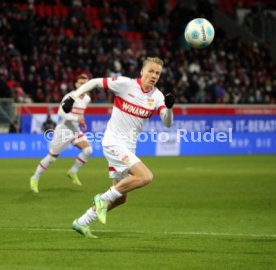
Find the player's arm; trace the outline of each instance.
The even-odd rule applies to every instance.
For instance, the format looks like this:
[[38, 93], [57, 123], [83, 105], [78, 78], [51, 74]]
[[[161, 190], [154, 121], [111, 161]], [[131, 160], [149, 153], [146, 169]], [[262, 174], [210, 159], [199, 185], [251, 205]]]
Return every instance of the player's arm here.
[[86, 83], [84, 84], [75, 91], [74, 95], [72, 95], [66, 98], [61, 104], [61, 106], [63, 110], [65, 113], [69, 113], [71, 110], [74, 103], [75, 99], [87, 92], [92, 90], [98, 87], [101, 88], [103, 88], [104, 87], [103, 82], [103, 78], [96, 78], [90, 80]]
[[60, 106], [58, 112], [58, 116], [62, 119], [68, 121], [74, 121], [78, 122], [78, 120], [79, 116], [75, 114], [71, 113], [65, 113], [62, 107], [63, 106]]
[[86, 131], [87, 129], [87, 128], [86, 124], [84, 120], [84, 116], [82, 115], [78, 115], [71, 113], [65, 113], [60, 105], [58, 112], [58, 116], [62, 119], [66, 121], [75, 121], [79, 123], [83, 131]]
[[175, 98], [173, 94], [171, 93], [167, 93], [166, 95], [165, 93], [165, 97], [164, 101], [166, 108], [161, 109], [160, 112], [160, 117], [163, 123], [166, 127], [171, 127], [173, 123], [173, 112], [172, 108], [174, 104], [175, 100]]
[[[80, 117], [79, 115], [78, 122], [82, 130], [85, 131], [87, 130], [87, 126], [85, 122], [84, 117], [82, 114]], [[89, 104], [91, 100], [90, 96], [86, 95], [85, 96], [85, 110]]]
[[82, 130], [85, 131], [87, 130], [87, 126], [85, 122], [84, 117], [83, 115], [82, 115], [78, 117], [78, 122], [80, 125]]

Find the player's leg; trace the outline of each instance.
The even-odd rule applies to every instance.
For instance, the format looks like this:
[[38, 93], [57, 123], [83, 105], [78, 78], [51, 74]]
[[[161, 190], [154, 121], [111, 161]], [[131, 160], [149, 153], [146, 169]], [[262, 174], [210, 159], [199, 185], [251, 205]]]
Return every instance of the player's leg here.
[[38, 182], [43, 174], [48, 168], [51, 163], [55, 162], [58, 156], [58, 154], [53, 154], [50, 152], [49, 151], [48, 155], [43, 158], [39, 163], [33, 176], [32, 177], [34, 180]]
[[129, 175], [116, 184], [114, 188], [120, 193], [126, 193], [138, 188], [144, 187], [145, 186], [151, 182], [153, 178], [153, 174], [152, 173], [145, 164], [141, 161], [133, 165], [129, 170], [130, 175]]
[[90, 144], [84, 135], [83, 135], [80, 141], [75, 142], [74, 145], [80, 149], [82, 150], [80, 154], [77, 157], [73, 165], [69, 171], [68, 171], [67, 175], [72, 181], [72, 183], [80, 186], [82, 185], [79, 179], [77, 174], [80, 168], [85, 164], [92, 153], [92, 148]]
[[[89, 208], [82, 216], [74, 220], [72, 226], [73, 229], [82, 235], [88, 238], [96, 238], [96, 236], [92, 234], [89, 227], [97, 218], [97, 216], [95, 210], [95, 206]], [[127, 198], [127, 194], [122, 194], [124, 195], [113, 202], [108, 206], [108, 211], [109, 211], [125, 203]], [[118, 182], [118, 180], [113, 180], [113, 185], [116, 185]]]
[[51, 163], [55, 162], [58, 156], [49, 152], [49, 154], [41, 160], [37, 167], [35, 172], [33, 176], [31, 176], [30, 181], [30, 186], [31, 190], [35, 193], [37, 193], [39, 192], [38, 185], [39, 180], [42, 175], [47, 169]]
[[130, 191], [135, 189], [140, 188], [150, 183], [153, 178], [153, 174], [147, 167], [134, 153], [124, 146], [120, 145], [121, 146], [109, 146], [103, 148], [105, 156], [109, 163], [110, 178], [117, 178], [115, 177], [111, 177], [120, 174], [125, 176], [118, 183], [102, 194], [97, 194], [94, 198], [94, 202], [98, 219], [104, 224], [106, 223], [106, 215], [109, 205], [116, 204], [115, 201], [117, 201]]
[[73, 133], [71, 137], [66, 134], [66, 136], [64, 136], [63, 128], [57, 127], [54, 132], [54, 136], [52, 141], [51, 141], [49, 149], [49, 153], [46, 157], [42, 159], [37, 167], [35, 172], [33, 176], [30, 179], [30, 186], [32, 191], [36, 193], [38, 193], [39, 192], [38, 187], [38, 183], [42, 175], [53, 162], [55, 162], [60, 153], [69, 145], [73, 137]]
[[[126, 203], [128, 195], [128, 193], [122, 193], [122, 196], [118, 198], [114, 201], [109, 204], [108, 207], [107, 211], [110, 211], [115, 208], [125, 203]], [[113, 186], [114, 186], [121, 180], [113, 180]]]
[[115, 205], [122, 200], [125, 202], [124, 198], [124, 194], [126, 194], [131, 191], [135, 189], [140, 188], [148, 184], [152, 181], [153, 177], [151, 172], [144, 163], [140, 161], [133, 165], [129, 170], [130, 175], [127, 176], [120, 181], [114, 186], [102, 194], [98, 194], [94, 197], [94, 201], [96, 209], [96, 214], [100, 221], [104, 224], [106, 223], [106, 218], [107, 210], [114, 205]]

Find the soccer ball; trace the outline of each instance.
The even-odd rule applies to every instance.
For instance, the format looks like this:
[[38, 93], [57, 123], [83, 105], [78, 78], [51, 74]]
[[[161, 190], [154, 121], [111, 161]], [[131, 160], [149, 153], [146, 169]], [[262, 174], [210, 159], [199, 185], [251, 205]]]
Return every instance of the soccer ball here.
[[209, 21], [203, 18], [197, 18], [192, 20], [187, 24], [187, 25], [185, 29], [184, 36], [187, 42], [191, 47], [196, 48], [204, 48], [210, 45], [214, 39], [215, 33], [213, 26]]

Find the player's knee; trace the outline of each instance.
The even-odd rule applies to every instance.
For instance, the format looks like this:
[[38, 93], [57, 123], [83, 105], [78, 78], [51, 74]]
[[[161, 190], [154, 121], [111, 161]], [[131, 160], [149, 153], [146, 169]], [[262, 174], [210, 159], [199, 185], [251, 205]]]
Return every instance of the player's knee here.
[[92, 155], [93, 151], [91, 146], [84, 148], [82, 151], [84, 155], [88, 157]]
[[140, 180], [142, 184], [142, 186], [148, 185], [153, 179], [153, 175], [150, 171], [148, 172], [143, 174], [140, 178]]
[[148, 172], [146, 178], [146, 182], [149, 184], [153, 179], [153, 173], [152, 172]]
[[60, 154], [54, 154], [50, 152], [49, 151], [49, 156], [54, 159], [57, 159], [59, 155]]
[[55, 162], [58, 157], [58, 155], [54, 155], [50, 153], [49, 154], [49, 164], [53, 163], [54, 162]]

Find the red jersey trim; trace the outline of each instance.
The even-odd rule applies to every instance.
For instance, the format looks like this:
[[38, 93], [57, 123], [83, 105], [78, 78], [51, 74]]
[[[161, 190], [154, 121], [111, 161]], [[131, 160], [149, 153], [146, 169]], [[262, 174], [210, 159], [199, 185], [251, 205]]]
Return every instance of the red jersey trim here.
[[85, 164], [87, 162], [81, 159], [82, 158], [77, 157], [77, 158], [81, 163]]
[[114, 106], [126, 113], [137, 117], [145, 119], [150, 118], [154, 111], [137, 105], [129, 102], [125, 100], [118, 96], [116, 96], [114, 100]]
[[70, 141], [73, 142], [78, 139], [84, 136], [84, 134], [81, 134], [79, 135]]
[[106, 78], [103, 78], [103, 85], [104, 89], [108, 89], [108, 78], [104, 77]]
[[47, 170], [47, 168], [40, 163], [38, 164], [45, 170]]
[[109, 166], [108, 168], [109, 172], [116, 172], [116, 170], [113, 166]]
[[148, 93], [156, 88], [152, 87], [149, 91], [147, 91], [143, 88], [142, 83], [140, 78], [135, 79], [137, 80], [137, 82], [140, 87], [142, 92], [144, 93]]
[[71, 109], [80, 110], [85, 110], [87, 108], [78, 107], [74, 107]]
[[77, 112], [75, 112], [71, 111], [72, 114], [81, 115], [83, 115], [83, 113]]
[[157, 113], [160, 114], [161, 110], [166, 108], [166, 106], [162, 105], [157, 109]]

